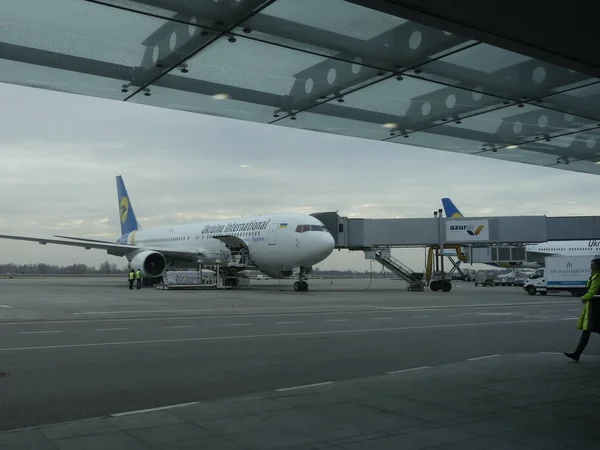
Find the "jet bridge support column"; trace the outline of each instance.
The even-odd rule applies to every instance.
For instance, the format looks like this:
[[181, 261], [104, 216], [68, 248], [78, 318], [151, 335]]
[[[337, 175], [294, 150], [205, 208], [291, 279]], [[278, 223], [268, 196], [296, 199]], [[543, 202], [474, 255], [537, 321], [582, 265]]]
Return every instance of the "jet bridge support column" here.
[[[463, 253], [460, 245], [452, 244], [447, 244], [444, 249], [448, 250], [453, 249], [456, 253], [457, 262], [453, 257], [441, 253], [442, 245], [433, 245], [429, 247], [426, 265], [425, 283], [433, 291], [441, 290], [444, 292], [449, 292], [452, 287], [451, 281], [446, 278], [446, 275], [450, 275], [457, 269], [464, 279], [464, 275], [459, 267], [460, 265], [466, 258]], [[448, 257], [451, 262], [453, 267], [448, 274], [439, 270], [440, 266], [440, 260], [443, 261], [444, 257]]]
[[[449, 292], [452, 288], [451, 281], [447, 277], [444, 266], [444, 232], [445, 222], [442, 209], [432, 212], [437, 224], [437, 231], [438, 245], [430, 246], [426, 266], [426, 283], [433, 292], [440, 290], [444, 292]], [[445, 248], [454, 248], [457, 246], [451, 245]]]

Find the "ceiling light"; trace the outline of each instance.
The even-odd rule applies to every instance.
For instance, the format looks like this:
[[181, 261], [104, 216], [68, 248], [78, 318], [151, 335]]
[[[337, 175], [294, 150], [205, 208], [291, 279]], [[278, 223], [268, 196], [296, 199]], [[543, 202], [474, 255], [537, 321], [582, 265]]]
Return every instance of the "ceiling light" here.
[[511, 145], [506, 148], [508, 149], [514, 149], [518, 148], [518, 145]]
[[221, 100], [225, 99], [229, 99], [231, 97], [227, 94], [223, 93], [221, 93], [213, 95], [213, 98], [216, 99]]
[[394, 128], [398, 126], [396, 123], [387, 123], [383, 124], [384, 129], [385, 128], [390, 128], [388, 129]]

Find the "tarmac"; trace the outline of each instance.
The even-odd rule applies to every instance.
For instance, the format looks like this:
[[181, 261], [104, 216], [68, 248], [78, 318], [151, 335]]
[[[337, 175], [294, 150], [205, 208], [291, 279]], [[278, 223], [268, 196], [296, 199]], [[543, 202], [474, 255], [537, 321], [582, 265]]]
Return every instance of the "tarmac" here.
[[121, 279], [48, 278], [0, 280], [0, 370], [12, 376], [0, 379], [0, 448], [70, 449], [207, 448], [221, 449], [418, 448], [568, 449], [594, 444], [600, 436], [594, 421], [600, 400], [600, 344], [594, 335], [579, 364], [566, 359], [561, 352], [573, 349], [580, 334], [574, 327], [581, 308], [579, 299], [556, 295], [530, 297], [518, 288], [475, 288], [472, 284], [456, 283], [451, 293], [409, 292], [396, 280], [312, 280], [310, 292], [294, 292], [291, 286], [256, 281], [250, 289], [235, 291], [188, 291], [128, 290]]

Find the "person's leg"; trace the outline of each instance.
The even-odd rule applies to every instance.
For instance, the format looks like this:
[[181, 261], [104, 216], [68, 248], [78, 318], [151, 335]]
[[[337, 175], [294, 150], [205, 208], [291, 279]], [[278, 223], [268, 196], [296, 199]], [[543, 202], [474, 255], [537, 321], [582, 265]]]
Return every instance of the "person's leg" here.
[[581, 355], [585, 349], [588, 343], [590, 338], [591, 332], [587, 330], [583, 330], [578, 344], [576, 350], [572, 353], [565, 353], [566, 356], [576, 361], [578, 361]]

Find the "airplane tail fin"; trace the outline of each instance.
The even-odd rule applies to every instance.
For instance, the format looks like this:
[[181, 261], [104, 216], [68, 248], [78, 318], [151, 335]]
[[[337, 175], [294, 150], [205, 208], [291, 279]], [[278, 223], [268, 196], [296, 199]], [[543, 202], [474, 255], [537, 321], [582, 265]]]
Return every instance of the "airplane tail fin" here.
[[462, 214], [450, 199], [451, 198], [444, 198], [443, 197], [442, 202], [444, 209], [445, 214], [447, 218], [461, 218], [465, 217]]
[[119, 215], [121, 226], [121, 231], [122, 235], [125, 235], [140, 228], [137, 221], [133, 208], [123, 181], [122, 176], [116, 176], [119, 207]]

